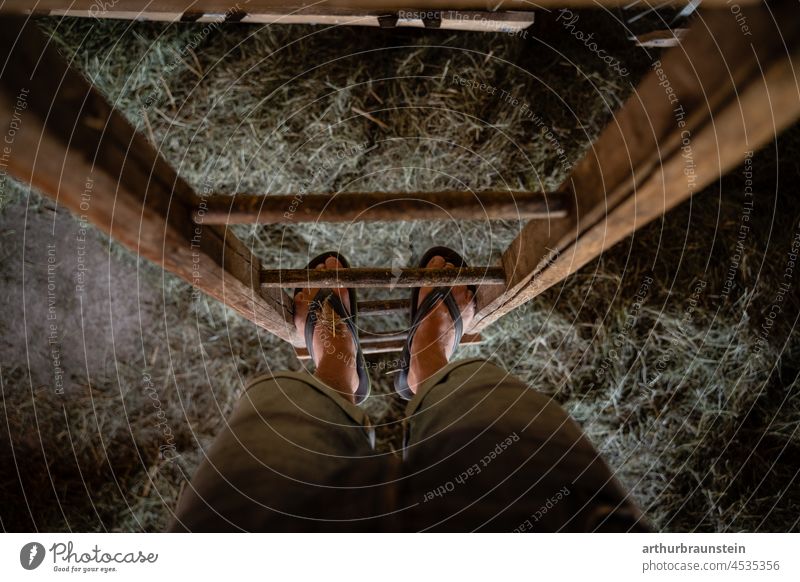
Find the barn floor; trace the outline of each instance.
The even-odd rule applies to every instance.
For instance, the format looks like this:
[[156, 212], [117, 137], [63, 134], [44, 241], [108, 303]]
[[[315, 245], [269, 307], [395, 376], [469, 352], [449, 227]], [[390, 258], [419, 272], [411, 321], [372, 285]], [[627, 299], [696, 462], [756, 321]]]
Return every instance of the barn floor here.
[[[200, 191], [273, 193], [474, 188], [549, 189], [560, 183], [658, 53], [633, 48], [616, 12], [581, 13], [575, 27], [594, 37], [620, 63], [612, 68], [567, 30], [557, 14], [543, 15], [526, 35], [285, 27], [172, 25], [68, 19], [39, 21], [59, 48], [155, 143], [176, 169]], [[800, 244], [800, 127], [795, 127], [736, 171], [488, 330], [483, 343], [462, 353], [491, 358], [564, 405], [577, 418], [657, 527], [667, 531], [797, 531], [800, 512], [800, 336], [795, 332], [800, 306], [800, 270], [786, 271]], [[179, 492], [232, 407], [247, 378], [270, 369], [301, 369], [290, 348], [216, 303], [193, 295], [189, 286], [145, 262], [39, 196], [7, 178], [0, 199], [1, 266], [0, 367], [4, 427], [0, 432], [0, 525], [4, 530], [149, 531], [162, 529]], [[301, 267], [320, 250], [337, 249], [359, 266], [412, 264], [432, 244], [450, 244], [478, 265], [496, 259], [521, 226], [517, 221], [237, 227], [237, 232], [270, 267]], [[384, 451], [398, 450], [402, 407], [390, 390], [393, 357], [370, 358], [376, 395], [368, 405]], [[88, 278], [83, 290], [75, 289], [75, 274], [82, 268]], [[384, 329], [403, 323], [387, 317], [373, 322]], [[176, 452], [165, 461], [159, 451], [173, 444]], [[644, 30], [655, 25], [650, 18], [636, 22]]]

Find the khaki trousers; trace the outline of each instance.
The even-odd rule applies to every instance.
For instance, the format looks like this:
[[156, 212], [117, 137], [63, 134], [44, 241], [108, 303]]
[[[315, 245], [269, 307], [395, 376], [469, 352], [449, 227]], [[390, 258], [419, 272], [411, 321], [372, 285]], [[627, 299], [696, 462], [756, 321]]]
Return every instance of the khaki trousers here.
[[426, 382], [408, 405], [403, 456], [374, 452], [374, 433], [364, 412], [311, 375], [284, 371], [253, 380], [181, 497], [169, 530], [182, 531], [648, 531], [646, 521], [578, 426], [559, 405], [486, 360], [468, 360], [452, 363]]

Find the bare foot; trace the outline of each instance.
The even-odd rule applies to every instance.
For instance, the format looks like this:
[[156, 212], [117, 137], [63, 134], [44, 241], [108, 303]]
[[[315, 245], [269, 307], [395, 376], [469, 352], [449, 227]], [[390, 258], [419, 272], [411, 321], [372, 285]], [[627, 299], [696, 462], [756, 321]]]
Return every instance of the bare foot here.
[[[318, 320], [314, 331], [312, 351], [316, 368], [315, 376], [341, 394], [350, 402], [354, 402], [358, 383], [358, 376], [356, 366], [356, 346], [348, 326], [333, 310], [328, 302], [318, 312]], [[310, 303], [320, 290], [316, 289], [303, 289], [297, 293], [294, 299], [295, 309], [295, 325], [300, 335], [304, 337], [306, 320]], [[349, 314], [351, 308], [348, 291], [344, 288], [332, 289], [339, 297]], [[336, 257], [328, 257], [324, 264], [317, 265], [316, 269], [329, 269], [344, 268]]]
[[[412, 341], [408, 380], [411, 391], [416, 394], [418, 386], [446, 365], [454, 352], [455, 331], [453, 319], [443, 301], [439, 301], [437, 305], [428, 313], [419, 325]], [[452, 288], [452, 294], [460, 309], [464, 330], [469, 327], [475, 312], [473, 294], [466, 286], [457, 286]], [[434, 256], [426, 266], [430, 268], [455, 267], [440, 256]], [[420, 289], [418, 306], [422, 302], [431, 291], [433, 287], [424, 287]]]

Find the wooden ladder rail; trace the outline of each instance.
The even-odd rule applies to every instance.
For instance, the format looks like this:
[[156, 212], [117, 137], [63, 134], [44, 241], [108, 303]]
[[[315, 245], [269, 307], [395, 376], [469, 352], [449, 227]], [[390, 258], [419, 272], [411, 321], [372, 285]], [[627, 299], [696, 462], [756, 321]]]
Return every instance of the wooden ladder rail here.
[[573, 200], [575, 213], [564, 219], [526, 225], [504, 253], [501, 261], [508, 280], [505, 288], [482, 286], [478, 294], [478, 310], [470, 331], [477, 334], [487, 326], [577, 271], [600, 254], [724, 175], [800, 117], [800, 92], [796, 75], [800, 61], [800, 24], [794, 2], [776, 2], [741, 8], [752, 34], [746, 36], [728, 10], [700, 10], [681, 45], [665, 52], [574, 169], [559, 191]]
[[201, 199], [158, 153], [152, 145], [77, 72], [71, 68], [29, 18], [2, 16], [0, 20], [0, 53], [6, 57], [0, 76], [0, 119], [18, 119], [13, 141], [9, 146], [7, 173], [27, 183], [111, 236], [133, 252], [152, 261], [282, 339], [298, 345], [286, 294], [274, 289], [262, 289], [260, 282], [261, 266], [259, 260], [224, 226], [194, 224], [190, 213]]

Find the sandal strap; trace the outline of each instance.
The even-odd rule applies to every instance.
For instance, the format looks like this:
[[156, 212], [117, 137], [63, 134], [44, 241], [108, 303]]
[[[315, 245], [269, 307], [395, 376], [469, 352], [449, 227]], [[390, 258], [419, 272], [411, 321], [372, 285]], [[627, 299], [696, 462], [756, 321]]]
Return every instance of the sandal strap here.
[[[319, 319], [318, 313], [327, 302], [346, 325], [356, 348], [355, 361], [358, 378], [358, 386], [354, 395], [356, 405], [362, 404], [369, 397], [371, 383], [366, 367], [366, 361], [358, 337], [358, 331], [356, 323], [357, 307], [355, 289], [347, 289], [350, 305], [350, 310], [346, 309], [342, 300], [334, 289], [320, 289], [309, 305], [309, 310], [304, 324], [303, 331], [309, 356], [314, 360], [313, 347], [313, 334]], [[329, 257], [335, 257], [344, 268], [350, 267], [348, 262], [339, 252], [326, 252], [318, 256], [308, 263], [307, 269], [315, 268]], [[294, 292], [295, 298], [302, 288], [296, 288]]]
[[309, 304], [309, 311], [305, 323], [304, 332], [307, 349], [310, 357], [314, 359], [313, 348], [313, 338], [315, 329], [319, 319], [318, 314], [325, 304], [327, 302], [335, 312], [347, 326], [351, 334], [351, 338], [360, 353], [360, 348], [357, 338], [357, 331], [351, 315], [346, 309], [340, 297], [331, 289], [321, 289]]
[[[457, 350], [463, 335], [463, 323], [461, 310], [452, 294], [452, 287], [434, 287], [423, 301], [419, 304], [419, 287], [413, 290], [411, 296], [411, 323], [406, 341], [403, 347], [400, 363], [400, 367], [395, 378], [395, 391], [406, 400], [410, 400], [413, 396], [408, 383], [411, 346], [417, 330], [424, 317], [441, 301], [446, 305], [454, 326], [454, 336], [453, 354]], [[439, 246], [428, 249], [419, 262], [420, 267], [424, 267], [435, 256], [442, 256], [447, 261], [459, 268], [468, 266], [466, 262], [458, 253], [447, 247]], [[474, 295], [477, 289], [473, 284], [468, 286]]]
[[455, 336], [453, 349], [455, 353], [463, 334], [463, 322], [460, 310], [452, 294], [452, 288], [438, 287], [433, 289], [419, 305], [415, 312], [401, 356], [401, 367], [395, 382], [395, 389], [405, 400], [410, 400], [413, 395], [410, 391], [407, 381], [408, 370], [410, 363], [411, 346], [416, 332], [425, 316], [434, 308], [439, 301], [443, 301], [454, 323]]
[[455, 351], [460, 343], [463, 333], [463, 324], [461, 312], [452, 294], [452, 288], [444, 287], [437, 287], [432, 290], [419, 305], [416, 311], [414, 319], [410, 327], [406, 343], [407, 352], [410, 354], [411, 345], [416, 332], [423, 320], [436, 306], [441, 300], [445, 305], [453, 321], [455, 333], [453, 349]]

